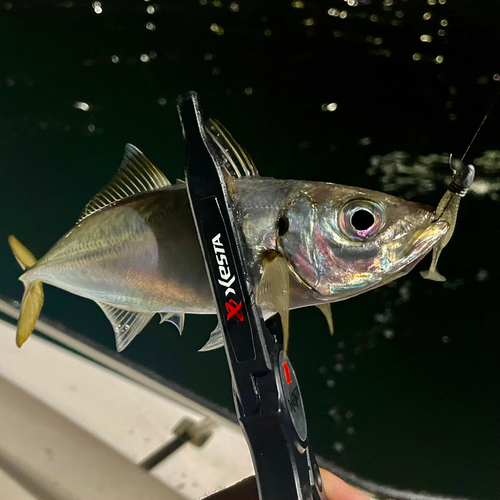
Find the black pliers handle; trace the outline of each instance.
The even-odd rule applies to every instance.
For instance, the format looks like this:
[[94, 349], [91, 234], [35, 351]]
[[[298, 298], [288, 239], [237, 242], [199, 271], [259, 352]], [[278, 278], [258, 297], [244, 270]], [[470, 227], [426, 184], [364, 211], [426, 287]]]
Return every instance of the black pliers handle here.
[[251, 451], [261, 500], [326, 500], [316, 460], [309, 447], [305, 414], [299, 387], [292, 367], [279, 340], [282, 336], [280, 321], [277, 315], [265, 325], [255, 301], [254, 287], [243, 256], [243, 236], [233, 217], [232, 202], [227, 191], [220, 148], [206, 133], [197, 94], [191, 92], [178, 98], [178, 109], [186, 145], [186, 162], [185, 171], [188, 194], [218, 313], [219, 323], [224, 331], [225, 347], [232, 378], [236, 412]]

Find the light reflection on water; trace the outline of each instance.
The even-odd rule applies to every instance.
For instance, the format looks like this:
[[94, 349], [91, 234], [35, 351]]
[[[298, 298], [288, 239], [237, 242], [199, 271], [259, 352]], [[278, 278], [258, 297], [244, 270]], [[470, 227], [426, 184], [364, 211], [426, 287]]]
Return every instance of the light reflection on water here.
[[[451, 172], [449, 164], [450, 158], [449, 154], [434, 154], [416, 157], [401, 151], [397, 151], [384, 155], [376, 155], [370, 159], [370, 167], [366, 170], [367, 174], [378, 178], [384, 191], [408, 199], [415, 199], [420, 196], [439, 191], [451, 178]], [[495, 201], [500, 201], [500, 150], [488, 150], [472, 160], [476, 173], [474, 182], [469, 191], [470, 195]]]

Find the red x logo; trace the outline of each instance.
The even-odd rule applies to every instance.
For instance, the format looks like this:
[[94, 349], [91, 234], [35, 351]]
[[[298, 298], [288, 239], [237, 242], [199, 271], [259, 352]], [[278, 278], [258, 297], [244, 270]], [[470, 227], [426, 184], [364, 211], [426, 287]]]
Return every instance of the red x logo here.
[[225, 305], [227, 312], [227, 320], [234, 316], [235, 321], [243, 321], [244, 319], [243, 313], [241, 311], [242, 303], [241, 301], [238, 305], [234, 299], [230, 299]]

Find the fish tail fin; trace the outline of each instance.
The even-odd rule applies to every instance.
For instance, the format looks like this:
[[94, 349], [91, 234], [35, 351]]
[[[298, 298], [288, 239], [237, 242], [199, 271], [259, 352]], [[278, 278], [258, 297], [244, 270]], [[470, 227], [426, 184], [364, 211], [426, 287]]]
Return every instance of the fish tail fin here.
[[429, 270], [427, 271], [422, 271], [420, 272], [421, 276], [425, 279], [434, 281], [439, 282], [445, 282], [446, 280], [447, 279], [436, 270], [432, 271], [433, 270]]
[[8, 241], [15, 258], [22, 269], [25, 270], [30, 268], [34, 266], [36, 262], [36, 258], [15, 236], [11, 235], [8, 237]]
[[420, 271], [421, 276], [425, 279], [434, 281], [439, 282], [445, 282], [446, 278], [442, 275], [441, 275], [437, 269], [437, 263], [441, 254], [443, 247], [441, 247], [439, 241], [437, 246], [433, 248], [433, 251], [431, 265], [428, 271]]
[[21, 347], [24, 342], [28, 339], [34, 328], [40, 314], [44, 298], [42, 283], [40, 280], [25, 284], [25, 290], [22, 301], [20, 314], [17, 327], [16, 342], [17, 346]]
[[[16, 343], [19, 348], [25, 342], [32, 332], [40, 314], [44, 298], [42, 283], [41, 281], [32, 281], [34, 282], [24, 283], [25, 287], [17, 328]], [[7, 239], [17, 261], [23, 270], [29, 269], [35, 265], [36, 260], [32, 253], [12, 235]]]

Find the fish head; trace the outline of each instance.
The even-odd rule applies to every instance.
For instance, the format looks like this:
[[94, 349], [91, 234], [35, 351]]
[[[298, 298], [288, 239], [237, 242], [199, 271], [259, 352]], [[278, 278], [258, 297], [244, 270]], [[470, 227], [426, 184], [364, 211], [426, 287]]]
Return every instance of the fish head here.
[[379, 192], [327, 183], [309, 183], [308, 187], [289, 199], [280, 212], [277, 227], [277, 249], [286, 258], [295, 277], [312, 291], [327, 299], [334, 295], [337, 301], [382, 285], [407, 273], [418, 263], [447, 232], [449, 226], [446, 222], [436, 221], [434, 210], [430, 207]]

